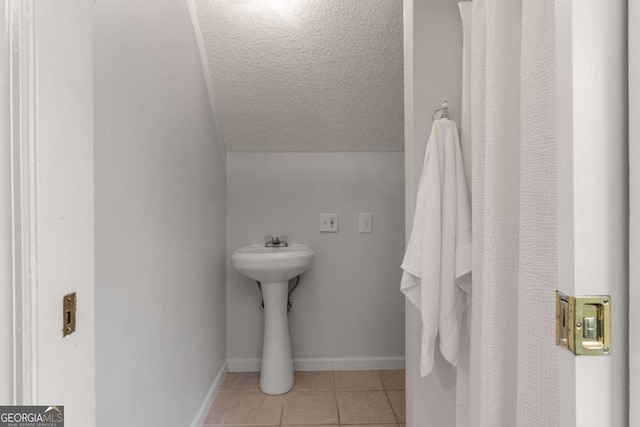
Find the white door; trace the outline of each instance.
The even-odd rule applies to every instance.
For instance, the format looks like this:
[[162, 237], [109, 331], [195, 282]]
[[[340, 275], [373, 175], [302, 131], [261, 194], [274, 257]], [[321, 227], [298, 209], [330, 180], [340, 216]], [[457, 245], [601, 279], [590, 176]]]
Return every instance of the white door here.
[[558, 0], [556, 4], [558, 134], [559, 290], [571, 295], [597, 295], [606, 294], [611, 296], [611, 354], [607, 356], [576, 356], [564, 349], [558, 348], [560, 359], [560, 410], [562, 427], [623, 427], [628, 425], [628, 255], [628, 215], [627, 74], [627, 9], [625, 0], [600, 1], [596, 0]]
[[[48, 405], [64, 405], [66, 426], [88, 427], [95, 426], [93, 216], [92, 0], [0, 0], [2, 25], [0, 56], [0, 119], [1, 145], [0, 217], [2, 236], [0, 253], [2, 317], [0, 325], [0, 346], [1, 404]], [[63, 338], [63, 296], [72, 292], [77, 294], [77, 332]]]

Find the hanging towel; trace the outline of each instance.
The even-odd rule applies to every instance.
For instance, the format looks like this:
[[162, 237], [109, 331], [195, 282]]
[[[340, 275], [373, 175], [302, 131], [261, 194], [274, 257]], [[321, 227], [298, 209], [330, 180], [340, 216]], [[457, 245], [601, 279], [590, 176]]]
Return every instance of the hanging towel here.
[[436, 338], [439, 334], [441, 352], [445, 359], [456, 367], [459, 352], [462, 317], [471, 300], [471, 267], [472, 263], [471, 232], [471, 213], [458, 134], [455, 122], [447, 119], [441, 119], [434, 122], [426, 150], [424, 165], [419, 185], [413, 227], [402, 266], [401, 290], [406, 296], [421, 312], [422, 325], [420, 370], [423, 378], [432, 370]]

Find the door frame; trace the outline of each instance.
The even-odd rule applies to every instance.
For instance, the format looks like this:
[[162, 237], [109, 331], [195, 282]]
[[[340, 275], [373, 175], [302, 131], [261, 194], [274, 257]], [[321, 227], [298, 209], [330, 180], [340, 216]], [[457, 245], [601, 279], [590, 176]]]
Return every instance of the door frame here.
[[[2, 0], [3, 47], [0, 51], [0, 92], [5, 102], [0, 108], [1, 153], [0, 164], [0, 226], [4, 237], [0, 246], [0, 293], [2, 313], [0, 317], [0, 374], [3, 378], [0, 395], [3, 404], [16, 405], [64, 405], [67, 425], [95, 426], [95, 338], [93, 194], [93, 107], [92, 0], [57, 1], [53, 0]], [[63, 336], [63, 298], [72, 291], [77, 294], [77, 325], [74, 334]]]
[[0, 121], [3, 132], [2, 145], [2, 163], [3, 179], [0, 191], [2, 202], [1, 216], [3, 227], [2, 249], [3, 280], [0, 292], [3, 303], [2, 324], [2, 348], [11, 350], [3, 355], [2, 372], [3, 378], [9, 378], [2, 390], [3, 404], [33, 404], [37, 395], [37, 367], [34, 356], [37, 345], [37, 298], [38, 291], [36, 246], [37, 240], [35, 209], [37, 202], [35, 147], [36, 142], [35, 113], [36, 109], [35, 50], [35, 9], [34, 0], [5, 0], [4, 14], [2, 18], [6, 37], [1, 60], [6, 71], [3, 75], [2, 90], [5, 103]]
[[628, 333], [629, 211], [627, 71], [627, 1], [623, 0], [603, 2], [596, 0], [556, 0], [556, 71], [558, 183], [558, 287], [561, 292], [571, 295], [611, 295], [611, 353], [607, 356], [577, 356], [558, 346], [560, 366], [559, 378], [560, 427], [628, 426]]

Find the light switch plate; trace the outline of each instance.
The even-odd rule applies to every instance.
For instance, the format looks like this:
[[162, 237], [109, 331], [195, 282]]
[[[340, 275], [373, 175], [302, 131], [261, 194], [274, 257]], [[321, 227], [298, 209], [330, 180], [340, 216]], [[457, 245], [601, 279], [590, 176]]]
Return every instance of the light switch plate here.
[[372, 223], [373, 214], [371, 213], [360, 213], [359, 216], [359, 233], [364, 234], [368, 234], [373, 232], [373, 221]]
[[319, 228], [320, 232], [327, 232], [338, 233], [338, 213], [321, 213], [320, 216], [320, 226]]

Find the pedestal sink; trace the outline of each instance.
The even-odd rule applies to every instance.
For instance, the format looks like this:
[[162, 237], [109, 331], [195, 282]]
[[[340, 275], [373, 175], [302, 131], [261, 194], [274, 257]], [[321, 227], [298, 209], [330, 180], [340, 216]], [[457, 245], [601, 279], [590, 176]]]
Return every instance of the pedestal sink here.
[[246, 276], [261, 283], [263, 297], [265, 318], [262, 363], [261, 370], [260, 387], [263, 392], [269, 394], [280, 394], [285, 393], [293, 387], [294, 377], [293, 363], [287, 317], [288, 290], [289, 280], [298, 276], [310, 268], [314, 252], [306, 245], [290, 242], [288, 246], [274, 247], [266, 247], [264, 242], [243, 247], [234, 252], [231, 258], [233, 267]]

